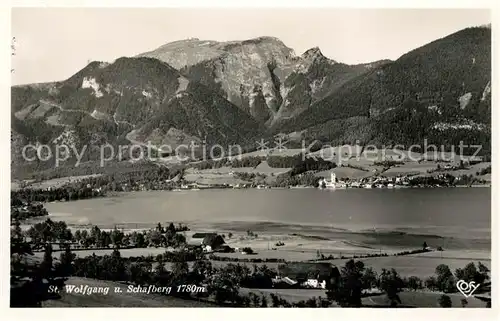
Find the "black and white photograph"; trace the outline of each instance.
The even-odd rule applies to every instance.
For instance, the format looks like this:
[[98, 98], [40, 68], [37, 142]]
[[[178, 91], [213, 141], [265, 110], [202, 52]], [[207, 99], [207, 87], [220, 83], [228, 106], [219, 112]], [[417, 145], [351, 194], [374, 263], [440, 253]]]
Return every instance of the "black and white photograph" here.
[[438, 8], [136, 7], [15, 7], [11, 8], [10, 83], [10, 308], [160, 307], [215, 308], [491, 308], [495, 272], [492, 255], [492, 30], [492, 8]]

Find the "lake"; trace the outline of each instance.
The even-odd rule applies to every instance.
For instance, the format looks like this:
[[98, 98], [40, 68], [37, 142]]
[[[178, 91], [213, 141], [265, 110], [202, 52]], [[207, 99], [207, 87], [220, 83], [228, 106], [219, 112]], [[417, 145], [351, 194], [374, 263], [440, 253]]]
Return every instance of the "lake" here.
[[260, 232], [291, 233], [328, 238], [347, 238], [369, 244], [391, 244], [395, 242], [401, 246], [417, 244], [423, 240], [429, 243], [442, 244], [448, 248], [491, 249], [491, 188], [436, 188], [432, 189], [417, 189], [373, 190], [356, 189], [328, 191], [311, 189], [257, 190], [259, 189], [182, 191], [178, 192], [156, 191], [121, 193], [114, 197], [45, 204], [53, 219], [66, 221], [71, 225], [93, 224], [105, 228], [116, 226], [124, 228], [140, 228], [151, 227], [160, 222], [182, 222], [196, 228], [245, 231], [249, 229]]

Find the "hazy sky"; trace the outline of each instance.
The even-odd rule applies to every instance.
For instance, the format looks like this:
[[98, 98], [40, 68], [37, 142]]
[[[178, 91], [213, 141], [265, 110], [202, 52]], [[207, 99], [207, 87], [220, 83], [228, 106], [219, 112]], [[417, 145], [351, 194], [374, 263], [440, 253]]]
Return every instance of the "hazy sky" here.
[[13, 84], [53, 81], [66, 79], [86, 65], [88, 60], [110, 61], [123, 56], [130, 56], [153, 49], [168, 42], [192, 37], [216, 41], [241, 40], [262, 36], [273, 36], [279, 38], [299, 55], [311, 47], [319, 46], [325, 56], [337, 61], [351, 64], [368, 62], [383, 59], [394, 59], [415, 48], [464, 28], [490, 23], [490, 10], [452, 9], [256, 9], [171, 9], [167, 8], [135, 9], [102, 8], [98, 9], [44, 8], [18, 8], [12, 10], [12, 33], [17, 39], [17, 54], [13, 58]]

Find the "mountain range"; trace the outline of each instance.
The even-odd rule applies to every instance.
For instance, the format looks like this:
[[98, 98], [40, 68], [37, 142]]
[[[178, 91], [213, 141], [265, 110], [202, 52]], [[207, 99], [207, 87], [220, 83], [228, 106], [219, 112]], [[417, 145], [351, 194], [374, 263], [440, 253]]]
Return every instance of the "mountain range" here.
[[349, 65], [326, 58], [318, 47], [312, 48], [299, 55], [277, 38], [263, 37], [242, 41], [221, 42], [190, 39], [173, 42], [134, 57], [122, 57], [110, 63], [93, 61], [67, 80], [49, 83], [12, 86], [12, 158], [15, 165], [19, 161], [21, 146], [26, 143], [91, 145], [145, 143], [174, 146], [192, 141], [205, 141], [209, 144], [240, 144], [251, 149], [256, 140], [278, 134], [310, 141], [316, 139], [329, 144], [359, 143], [388, 144], [421, 144], [424, 137], [435, 144], [453, 145], [463, 141], [467, 144], [481, 144], [489, 151], [491, 140], [491, 28], [487, 26], [465, 29], [406, 53], [395, 61], [385, 60], [365, 64]]

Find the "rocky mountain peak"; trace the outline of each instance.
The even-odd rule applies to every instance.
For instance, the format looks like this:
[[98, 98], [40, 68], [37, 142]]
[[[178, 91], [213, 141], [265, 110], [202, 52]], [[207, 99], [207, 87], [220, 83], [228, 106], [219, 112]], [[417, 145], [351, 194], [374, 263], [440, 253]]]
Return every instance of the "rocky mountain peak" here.
[[315, 47], [311, 48], [306, 51], [302, 54], [301, 58], [309, 62], [313, 62], [317, 60], [322, 61], [320, 60], [329, 61], [333, 63], [335, 63], [336, 62], [330, 59], [329, 59], [323, 55], [319, 47]]
[[309, 59], [319, 57], [323, 57], [323, 55], [319, 47], [316, 46], [305, 51], [302, 56], [305, 59]]
[[255, 38], [254, 38], [247, 41], [265, 42], [273, 42], [277, 43], [282, 44], [284, 45], [280, 38], [269, 36], [262, 36]]
[[238, 40], [223, 42], [220, 43], [222, 47], [228, 46], [231, 47], [235, 45], [239, 45], [243, 46], [247, 45], [268, 46], [273, 46], [277, 48], [283, 49], [284, 48], [290, 50], [282, 41], [282, 40], [276, 37], [268, 36], [262, 36], [258, 37], [244, 40]]

